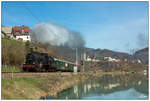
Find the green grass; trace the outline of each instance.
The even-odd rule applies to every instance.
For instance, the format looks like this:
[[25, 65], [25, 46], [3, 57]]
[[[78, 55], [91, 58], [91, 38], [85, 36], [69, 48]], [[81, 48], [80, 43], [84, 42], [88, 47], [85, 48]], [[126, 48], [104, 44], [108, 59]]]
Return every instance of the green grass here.
[[2, 43], [9, 45], [15, 44], [16, 45], [24, 44], [24, 43], [20, 41], [7, 38], [2, 38]]
[[3, 67], [2, 65], [2, 72], [22, 72], [22, 70], [18, 68], [7, 67]]
[[28, 78], [22, 77], [24, 78], [20, 78], [10, 79], [2, 79], [2, 83], [6, 83], [15, 82], [26, 82], [31, 84], [35, 83], [40, 80], [43, 80], [40, 78]]

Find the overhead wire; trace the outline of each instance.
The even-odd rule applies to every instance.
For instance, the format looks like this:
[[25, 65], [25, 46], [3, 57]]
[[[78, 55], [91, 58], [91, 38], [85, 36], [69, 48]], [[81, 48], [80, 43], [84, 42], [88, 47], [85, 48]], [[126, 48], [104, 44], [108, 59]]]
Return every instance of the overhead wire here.
[[24, 7], [31, 15], [33, 17], [40, 23], [41, 22], [38, 17], [34, 15], [30, 9], [24, 4]]
[[[33, 18], [39, 23], [42, 21], [28, 8], [25, 3], [23, 4], [24, 3], [20, 4], [21, 5], [27, 10], [25, 11], [28, 11]], [[3, 5], [5, 9], [5, 11], [7, 7], [5, 6], [12, 5], [14, 4], [10, 4], [6, 2], [5, 5]], [[17, 4], [17, 6], [18, 6], [18, 5]]]

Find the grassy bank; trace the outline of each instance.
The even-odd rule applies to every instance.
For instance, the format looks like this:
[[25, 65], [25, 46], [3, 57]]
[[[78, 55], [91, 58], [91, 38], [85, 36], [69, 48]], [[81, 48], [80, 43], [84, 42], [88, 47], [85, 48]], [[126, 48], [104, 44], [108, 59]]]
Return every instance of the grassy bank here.
[[19, 68], [6, 67], [2, 66], [2, 70], [1, 68], [2, 72], [21, 72], [23, 71]]
[[92, 76], [88, 75], [82, 75], [84, 74], [75, 75], [71, 74], [67, 75], [62, 75], [61, 73], [59, 74], [55, 74], [50, 76], [33, 78], [24, 78], [6, 79], [2, 79], [2, 99], [39, 99], [45, 93], [46, 93], [51, 96], [57, 96], [57, 93], [74, 85], [78, 83], [83, 81], [88, 78]]
[[89, 72], [85, 74], [83, 74], [79, 73], [78, 75], [74, 75], [73, 73], [36, 73], [32, 74], [34, 73], [18, 74], [19, 73], [14, 74], [14, 78], [8, 78], [2, 74], [2, 99], [40, 99], [41, 95], [42, 97], [44, 93], [45, 93], [50, 96], [54, 96], [57, 97], [57, 94], [62, 91], [75, 85], [81, 82], [83, 82], [87, 79], [95, 78], [100, 77], [107, 74], [122, 75], [126, 74], [130, 75], [134, 75], [133, 74], [122, 72], [117, 71], [115, 72], [100, 72], [96, 71], [98, 72]]

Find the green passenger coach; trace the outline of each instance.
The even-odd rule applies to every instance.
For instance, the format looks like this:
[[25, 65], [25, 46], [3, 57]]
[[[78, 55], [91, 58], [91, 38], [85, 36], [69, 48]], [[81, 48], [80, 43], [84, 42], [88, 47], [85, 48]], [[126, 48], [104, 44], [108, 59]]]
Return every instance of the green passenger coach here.
[[60, 71], [69, 72], [73, 72], [75, 64], [71, 62], [61, 60], [55, 59], [56, 67], [57, 69], [55, 70]]

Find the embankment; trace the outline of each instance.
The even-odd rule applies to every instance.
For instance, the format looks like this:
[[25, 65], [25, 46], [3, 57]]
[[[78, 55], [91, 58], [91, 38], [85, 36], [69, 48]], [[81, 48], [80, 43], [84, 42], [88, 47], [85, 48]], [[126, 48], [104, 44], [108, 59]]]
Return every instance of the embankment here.
[[[72, 73], [38, 73], [35, 75], [30, 73], [30, 77], [29, 75], [28, 77], [27, 74], [15, 74], [14, 73], [13, 78], [9, 78], [9, 76], [7, 77], [2, 74], [2, 99], [39, 99], [44, 93], [48, 93], [46, 94], [52, 96], [57, 96], [57, 92], [58, 93], [63, 90], [68, 88], [80, 82], [82, 82], [87, 79], [93, 76], [95, 76], [90, 73], [86, 74], [81, 74], [75, 75]], [[22, 75], [22, 76], [20, 76], [18, 75]], [[27, 75], [25, 76], [23, 76], [23, 75]]]

